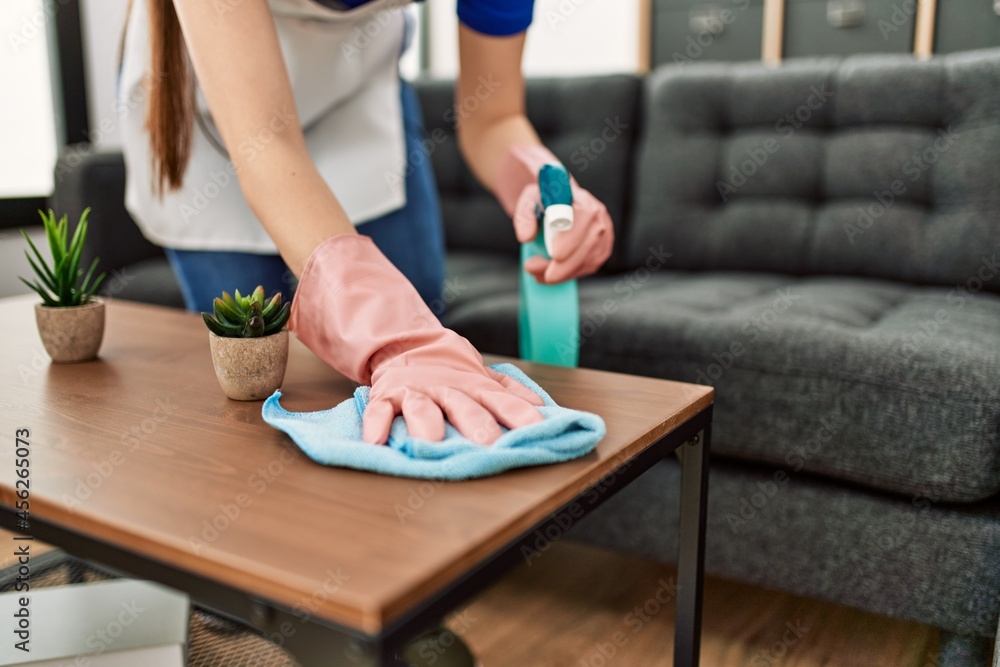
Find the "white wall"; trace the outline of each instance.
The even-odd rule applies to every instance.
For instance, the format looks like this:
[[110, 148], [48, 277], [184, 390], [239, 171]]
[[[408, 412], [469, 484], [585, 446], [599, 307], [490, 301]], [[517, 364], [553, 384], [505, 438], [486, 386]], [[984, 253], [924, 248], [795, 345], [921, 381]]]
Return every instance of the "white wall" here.
[[[574, 75], [637, 71], [639, 66], [639, 46], [640, 0], [535, 0], [534, 21], [528, 33], [523, 69], [528, 76]], [[435, 77], [453, 77], [458, 70], [455, 0], [427, 0], [430, 22], [430, 71]]]

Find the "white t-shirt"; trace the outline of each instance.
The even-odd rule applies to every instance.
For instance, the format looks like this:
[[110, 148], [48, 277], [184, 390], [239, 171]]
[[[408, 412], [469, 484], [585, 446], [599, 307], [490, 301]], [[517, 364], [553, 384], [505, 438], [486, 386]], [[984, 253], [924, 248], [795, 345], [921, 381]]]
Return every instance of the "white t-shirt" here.
[[[311, 157], [355, 225], [405, 206], [405, 144], [399, 86], [398, 61], [404, 40], [406, 0], [377, 0], [344, 12], [326, 8], [311, 0], [270, 0], [295, 98], [295, 104]], [[125, 205], [146, 237], [158, 245], [180, 249], [277, 253], [276, 247], [247, 204], [201, 93], [197, 91], [197, 114], [190, 158], [181, 188], [156, 198], [149, 142], [145, 126], [149, 54], [147, 3], [134, 1], [127, 29], [118, 96], [127, 179]], [[283, 129], [292, 110], [274, 108], [268, 126], [234, 149], [246, 160], [267, 159], [267, 143]], [[222, 12], [228, 3], [217, 3]]]

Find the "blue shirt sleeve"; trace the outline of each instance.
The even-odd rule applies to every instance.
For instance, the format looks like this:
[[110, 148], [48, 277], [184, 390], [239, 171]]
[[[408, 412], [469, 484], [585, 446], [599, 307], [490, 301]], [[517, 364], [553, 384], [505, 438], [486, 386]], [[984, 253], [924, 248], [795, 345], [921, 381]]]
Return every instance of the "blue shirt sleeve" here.
[[489, 36], [509, 36], [525, 31], [532, 21], [533, 8], [534, 0], [457, 0], [457, 12], [459, 21], [466, 26], [475, 31]]

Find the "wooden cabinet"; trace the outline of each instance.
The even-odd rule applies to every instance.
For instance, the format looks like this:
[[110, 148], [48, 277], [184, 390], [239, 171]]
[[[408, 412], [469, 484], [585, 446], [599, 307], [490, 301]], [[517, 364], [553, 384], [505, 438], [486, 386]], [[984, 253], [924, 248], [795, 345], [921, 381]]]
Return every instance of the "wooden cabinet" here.
[[763, 0], [651, 0], [651, 65], [713, 60], [734, 61], [759, 59], [761, 52]]
[[926, 55], [1000, 46], [1000, 0], [642, 0], [647, 8], [644, 28], [647, 32], [649, 64], [654, 67], [666, 63], [682, 64], [700, 61], [736, 61], [765, 59], [771, 61], [787, 58], [865, 53], [912, 53]]
[[934, 53], [949, 53], [965, 50], [1000, 46], [1000, 0], [938, 0], [937, 14], [934, 32]]
[[785, 7], [783, 46], [784, 57], [812, 56], [886, 52], [903, 53], [912, 52], [917, 2], [913, 0], [909, 3], [899, 0], [788, 0]]

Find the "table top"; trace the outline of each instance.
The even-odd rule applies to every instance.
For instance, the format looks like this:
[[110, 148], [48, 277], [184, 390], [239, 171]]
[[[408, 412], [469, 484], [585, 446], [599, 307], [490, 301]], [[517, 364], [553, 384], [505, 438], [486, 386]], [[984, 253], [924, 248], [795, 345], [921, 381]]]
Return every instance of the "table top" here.
[[[262, 422], [260, 402], [235, 402], [224, 397], [213, 372], [207, 331], [198, 314], [111, 299], [99, 360], [80, 364], [51, 364], [37, 335], [31, 296], [0, 300], [0, 353], [4, 463], [0, 467], [0, 503], [13, 506], [15, 429], [31, 429], [31, 515], [262, 597], [371, 634], [486, 559], [660, 437], [712, 403], [713, 390], [709, 387], [589, 370], [560, 368], [516, 362], [562, 405], [601, 414], [608, 434], [593, 453], [568, 463], [517, 470], [485, 479], [446, 483], [384, 476], [314, 464], [284, 434]], [[355, 385], [329, 368], [292, 336], [282, 402], [291, 411], [324, 410], [350, 397]], [[488, 363], [509, 360], [487, 356]]]

